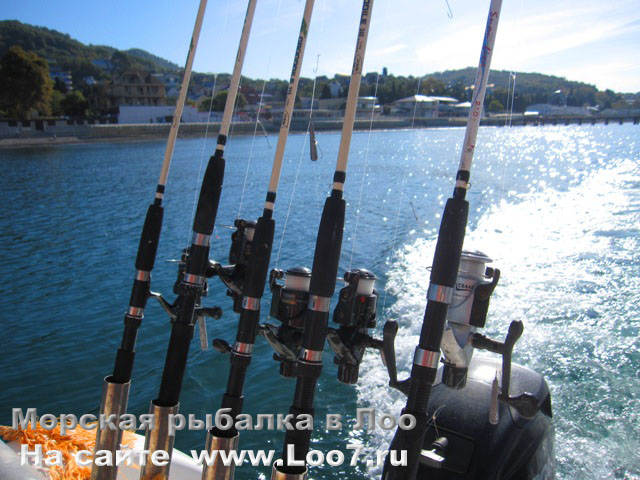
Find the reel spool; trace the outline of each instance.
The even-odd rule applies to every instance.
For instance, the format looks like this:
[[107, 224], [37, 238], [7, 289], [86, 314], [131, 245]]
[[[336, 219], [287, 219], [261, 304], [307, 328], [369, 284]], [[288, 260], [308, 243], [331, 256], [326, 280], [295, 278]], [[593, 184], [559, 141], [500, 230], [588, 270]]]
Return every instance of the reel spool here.
[[482, 252], [462, 251], [458, 274], [447, 316], [447, 321], [442, 339], [441, 347], [443, 354], [443, 383], [451, 388], [459, 389], [465, 386], [468, 368], [474, 349], [470, 340], [477, 329], [485, 326], [490, 297], [496, 286], [500, 276], [500, 270], [485, 266], [493, 260]]
[[376, 276], [371, 272], [365, 269], [357, 269], [345, 272], [344, 278], [346, 286], [339, 291], [338, 303], [334, 311], [333, 321], [341, 326], [337, 329], [328, 329], [327, 340], [335, 353], [334, 362], [338, 367], [338, 380], [343, 383], [350, 384], [355, 384], [358, 379], [360, 363], [367, 347], [382, 349], [382, 342], [373, 338], [368, 335], [368, 330], [376, 327], [376, 310], [378, 294], [375, 289]]
[[[304, 314], [307, 308], [309, 297], [309, 289], [311, 278], [311, 270], [305, 267], [295, 267], [285, 271], [277, 269], [272, 270], [270, 274], [270, 287], [272, 294], [270, 316], [280, 321], [282, 325], [278, 328], [267, 325], [261, 327], [261, 332], [275, 351], [274, 360], [280, 361], [280, 374], [285, 377], [291, 378], [296, 376], [297, 353], [302, 341], [302, 333]], [[284, 283], [278, 283], [279, 279], [284, 279]]]

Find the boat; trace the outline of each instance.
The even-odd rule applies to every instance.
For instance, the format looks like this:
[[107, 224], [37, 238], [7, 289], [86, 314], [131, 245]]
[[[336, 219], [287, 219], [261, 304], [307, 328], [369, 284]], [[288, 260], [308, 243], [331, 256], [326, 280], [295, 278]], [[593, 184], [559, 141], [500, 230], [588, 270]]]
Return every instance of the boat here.
[[[123, 427], [112, 429], [99, 424], [94, 451], [116, 453], [124, 442], [140, 461], [119, 469], [115, 465], [92, 463], [92, 480], [111, 480], [139, 474], [141, 480], [201, 478], [207, 480], [234, 478], [235, 464], [223, 462], [220, 451], [229, 456], [238, 449], [241, 423], [250, 421], [242, 411], [243, 388], [257, 337], [262, 335], [274, 351], [281, 375], [297, 381], [282, 449], [282, 457], [273, 463], [272, 480], [304, 480], [313, 475], [308, 469], [317, 381], [321, 374], [325, 342], [334, 350], [339, 382], [351, 385], [358, 383], [360, 363], [367, 348], [379, 351], [388, 373], [390, 386], [408, 397], [400, 418], [387, 418], [397, 430], [380, 475], [383, 480], [443, 479], [551, 479], [555, 477], [554, 440], [550, 391], [542, 375], [511, 362], [513, 348], [523, 332], [523, 323], [513, 320], [503, 342], [480, 334], [486, 323], [491, 295], [498, 284], [500, 272], [485, 253], [462, 249], [470, 204], [465, 200], [502, 1], [491, 0], [476, 82], [454, 192], [445, 205], [432, 267], [422, 330], [408, 379], [398, 380], [394, 341], [399, 324], [391, 319], [382, 326], [382, 338], [375, 337], [377, 298], [375, 273], [363, 268], [347, 270], [332, 316], [331, 305], [337, 283], [346, 205], [343, 197], [351, 137], [374, 0], [363, 0], [345, 115], [331, 193], [326, 199], [319, 226], [312, 269], [301, 267], [269, 271], [275, 226], [272, 216], [314, 1], [306, 0], [283, 117], [262, 216], [255, 222], [239, 218], [235, 223], [228, 265], [210, 260], [209, 249], [220, 198], [225, 167], [223, 156], [256, 1], [250, 0], [215, 153], [208, 162], [196, 210], [191, 245], [182, 253], [175, 290], [177, 297], [172, 303], [149, 289], [162, 223], [162, 200], [206, 2], [201, 0], [181, 90], [153, 203], [149, 207], [141, 235], [130, 304], [125, 317], [125, 328], [112, 375], [105, 378], [100, 412], [119, 421], [125, 418], [138, 328], [148, 299], [156, 298], [173, 321], [159, 393], [151, 403], [149, 416], [154, 424], [143, 437], [134, 435], [127, 440]], [[198, 324], [203, 348], [208, 346], [204, 317], [220, 318], [220, 308], [203, 306], [202, 299], [216, 276], [233, 299], [233, 311], [240, 315], [234, 344], [216, 338], [213, 348], [231, 357], [227, 388], [213, 426], [207, 429], [206, 450], [214, 459], [203, 466], [173, 448], [180, 393], [194, 330]], [[261, 323], [260, 303], [268, 282], [272, 297], [269, 314], [281, 324]], [[3, 478], [31, 478], [4, 452]], [[472, 354], [478, 349], [500, 354], [501, 360]], [[338, 328], [328, 326], [331, 317]]]

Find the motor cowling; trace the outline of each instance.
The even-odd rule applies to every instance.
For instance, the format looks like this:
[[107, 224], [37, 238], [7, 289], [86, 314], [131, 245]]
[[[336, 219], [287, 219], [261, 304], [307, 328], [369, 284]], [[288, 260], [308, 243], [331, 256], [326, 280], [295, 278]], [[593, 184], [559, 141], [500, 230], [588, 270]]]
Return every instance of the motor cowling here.
[[523, 366], [513, 364], [511, 374], [511, 393], [517, 395], [523, 392], [529, 392], [535, 397], [539, 407], [534, 418], [526, 418], [518, 414], [517, 410], [502, 402], [498, 403], [500, 420], [493, 426], [489, 417], [493, 379], [500, 368], [500, 359], [483, 356], [475, 356], [469, 365], [466, 385], [454, 391], [442, 383], [442, 367], [432, 389], [428, 410], [430, 421], [423, 445], [425, 451], [430, 450], [435, 441], [444, 437], [447, 441], [447, 447], [443, 454], [444, 460], [439, 466], [430, 465], [425, 461], [419, 465], [416, 480], [550, 480], [555, 478], [554, 433], [552, 422], [551, 397], [547, 383], [541, 375]]

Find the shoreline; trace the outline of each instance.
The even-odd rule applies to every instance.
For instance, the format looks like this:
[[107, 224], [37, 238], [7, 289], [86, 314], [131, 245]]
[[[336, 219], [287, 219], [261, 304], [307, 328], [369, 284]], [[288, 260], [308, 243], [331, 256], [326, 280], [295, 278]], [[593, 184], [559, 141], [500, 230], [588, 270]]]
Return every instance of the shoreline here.
[[[111, 125], [79, 125], [67, 127], [53, 127], [38, 131], [28, 128], [16, 131], [14, 135], [5, 135], [0, 138], [0, 149], [29, 148], [74, 144], [138, 142], [166, 140], [171, 124], [113, 124]], [[460, 128], [466, 126], [467, 118], [394, 118], [384, 119], [357, 119], [354, 131], [376, 131], [439, 128]], [[602, 124], [618, 124], [629, 123], [638, 124], [638, 118], [621, 118], [617, 119], [569, 117], [549, 118], [527, 118], [514, 116], [509, 126], [503, 118], [484, 118], [480, 126], [493, 126], [498, 127], [591, 125]], [[216, 123], [182, 123], [177, 138], [202, 138], [205, 134], [213, 139], [219, 130], [220, 124]], [[243, 136], [272, 134], [277, 135], [280, 125], [267, 124], [265, 129], [257, 128], [256, 122], [238, 122], [232, 124], [231, 131], [232, 136]], [[315, 132], [340, 132], [342, 127], [342, 120], [314, 121]], [[308, 121], [294, 120], [290, 128], [290, 134], [307, 133]]]
[[[7, 148], [38, 147], [70, 144], [154, 141], [167, 139], [171, 124], [115, 124], [111, 125], [80, 125], [46, 128], [42, 132], [24, 128], [20, 132], [0, 138], [0, 149]], [[354, 131], [412, 129], [412, 119], [357, 119]], [[184, 123], [179, 126], [178, 138], [201, 138], [205, 136], [215, 139], [220, 127], [219, 122], [213, 123]], [[264, 130], [254, 122], [234, 122], [231, 127], [232, 136], [277, 135], [281, 126], [265, 122]], [[433, 126], [449, 127], [454, 126], [464, 126], [467, 120], [458, 119], [415, 119], [414, 128], [421, 128]], [[342, 119], [333, 121], [322, 121], [314, 122], [315, 132], [339, 132], [342, 128]], [[290, 129], [291, 134], [307, 133], [308, 121], [293, 120]], [[423, 125], [424, 120], [428, 120], [429, 125]]]

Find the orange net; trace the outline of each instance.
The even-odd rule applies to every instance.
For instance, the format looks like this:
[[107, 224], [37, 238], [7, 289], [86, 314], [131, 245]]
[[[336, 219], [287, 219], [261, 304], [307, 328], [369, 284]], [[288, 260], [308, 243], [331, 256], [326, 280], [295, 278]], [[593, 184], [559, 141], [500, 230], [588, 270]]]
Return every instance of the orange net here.
[[[46, 430], [38, 422], [35, 429], [13, 429], [7, 426], [0, 426], [0, 436], [7, 442], [14, 441], [28, 445], [30, 452], [38, 445], [42, 445], [43, 455], [49, 450], [56, 450], [61, 452], [64, 465], [56, 465], [49, 467], [48, 472], [51, 480], [89, 480], [91, 473], [91, 466], [78, 466], [75, 461], [75, 454], [81, 450], [88, 450], [93, 452], [95, 446], [96, 430], [87, 430], [80, 427], [71, 429], [67, 427], [65, 435], [61, 435], [59, 424], [53, 430]], [[133, 432], [123, 431], [121, 445], [128, 447], [133, 447], [137, 438]]]

